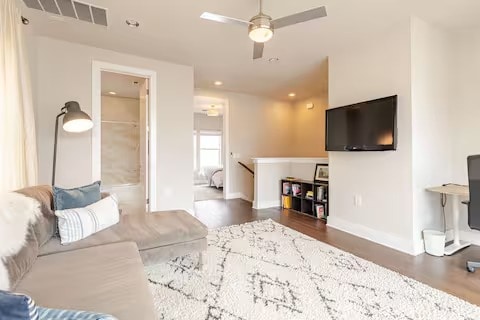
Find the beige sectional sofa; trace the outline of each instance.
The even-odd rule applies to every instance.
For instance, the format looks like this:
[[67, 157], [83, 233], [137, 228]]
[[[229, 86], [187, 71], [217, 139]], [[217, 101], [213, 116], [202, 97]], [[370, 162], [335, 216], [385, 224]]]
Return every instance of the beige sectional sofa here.
[[11, 277], [13, 286], [12, 291], [28, 294], [40, 305], [52, 308], [83, 310], [112, 314], [119, 319], [155, 319], [153, 302], [144, 270], [144, 265], [154, 264], [186, 254], [205, 250], [207, 245], [206, 241], [207, 229], [203, 224], [186, 212], [182, 211], [161, 212], [148, 214], [122, 215], [119, 224], [70, 245], [61, 245], [59, 240], [55, 235], [55, 220], [52, 208], [53, 201], [51, 187], [41, 186], [19, 190], [18, 192], [38, 200], [42, 205], [42, 216], [30, 229], [26, 246], [14, 256], [5, 261]]

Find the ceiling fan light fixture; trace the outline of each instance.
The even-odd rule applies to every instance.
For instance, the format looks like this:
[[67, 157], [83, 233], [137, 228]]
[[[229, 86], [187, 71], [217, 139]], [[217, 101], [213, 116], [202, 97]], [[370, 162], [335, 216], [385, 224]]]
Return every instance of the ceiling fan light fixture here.
[[249, 36], [252, 41], [259, 43], [264, 43], [272, 39], [274, 33], [272, 24], [271, 23], [271, 17], [263, 14], [260, 14], [251, 19], [251, 24], [249, 27]]
[[273, 32], [271, 29], [263, 27], [258, 27], [260, 28], [256, 28], [249, 31], [249, 38], [255, 42], [262, 43], [269, 41], [273, 36]]

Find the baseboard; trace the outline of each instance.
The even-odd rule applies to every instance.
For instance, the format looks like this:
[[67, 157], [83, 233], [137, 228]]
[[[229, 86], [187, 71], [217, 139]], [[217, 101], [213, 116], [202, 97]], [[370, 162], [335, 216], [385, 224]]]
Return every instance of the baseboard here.
[[384, 232], [372, 229], [368, 227], [350, 222], [343, 219], [332, 216], [329, 216], [328, 221], [328, 227], [343, 231], [379, 244], [411, 255], [417, 255], [423, 252], [423, 246], [419, 246], [419, 244], [399, 237], [393, 236]]
[[242, 197], [242, 193], [238, 192], [234, 193], [230, 193], [226, 194], [226, 195], [225, 199], [228, 200], [234, 199], [238, 199]]
[[253, 201], [253, 208], [256, 209], [265, 209], [269, 208], [280, 207], [281, 205], [281, 201], [279, 200], [275, 200], [271, 201]]
[[480, 233], [479, 231], [475, 231], [461, 230], [460, 233], [460, 238], [461, 240], [469, 242], [475, 245], [480, 246]]
[[236, 192], [238, 193], [231, 193], [227, 194], [226, 199], [226, 200], [237, 199], [242, 199], [249, 202], [252, 202], [253, 200], [249, 198], [244, 194], [240, 192]]

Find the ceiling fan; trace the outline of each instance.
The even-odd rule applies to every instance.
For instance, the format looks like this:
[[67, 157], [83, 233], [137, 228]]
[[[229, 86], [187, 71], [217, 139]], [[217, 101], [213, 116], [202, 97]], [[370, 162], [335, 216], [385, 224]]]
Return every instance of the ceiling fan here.
[[309, 10], [284, 17], [273, 20], [270, 16], [263, 13], [263, 0], [259, 0], [259, 13], [248, 21], [207, 12], [204, 12], [200, 17], [204, 19], [222, 23], [233, 24], [245, 27], [248, 27], [248, 32], [250, 39], [254, 41], [253, 59], [258, 59], [263, 57], [264, 43], [270, 40], [273, 36], [274, 30], [299, 23], [319, 18], [326, 17], [327, 15], [325, 6], [320, 7]]

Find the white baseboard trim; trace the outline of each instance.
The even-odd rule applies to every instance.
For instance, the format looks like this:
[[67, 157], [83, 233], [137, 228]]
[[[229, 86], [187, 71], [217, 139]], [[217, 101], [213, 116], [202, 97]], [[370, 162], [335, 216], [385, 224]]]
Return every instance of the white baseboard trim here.
[[461, 230], [460, 233], [460, 238], [461, 240], [469, 242], [475, 245], [480, 246], [480, 232], [478, 231], [470, 230], [472, 231], [466, 230]]
[[253, 201], [253, 208], [256, 209], [265, 209], [269, 208], [280, 207], [281, 205], [281, 201], [279, 200], [275, 200], [271, 201]]
[[238, 192], [236, 193], [230, 193], [226, 194], [226, 195], [225, 199], [228, 200], [241, 198], [242, 194], [243, 193]]
[[417, 255], [423, 253], [423, 246], [416, 245], [411, 241], [391, 235], [381, 231], [375, 230], [365, 226], [349, 222], [343, 219], [332, 216], [329, 216], [327, 226], [371, 241], [390, 248], [412, 255]]
[[226, 200], [237, 199], [242, 199], [249, 202], [252, 202], [253, 200], [248, 198], [246, 195], [240, 192], [236, 192], [238, 193], [231, 193], [227, 194], [226, 199]]

